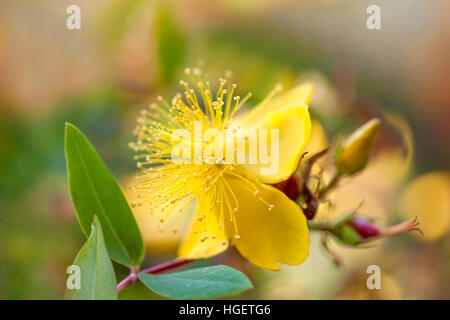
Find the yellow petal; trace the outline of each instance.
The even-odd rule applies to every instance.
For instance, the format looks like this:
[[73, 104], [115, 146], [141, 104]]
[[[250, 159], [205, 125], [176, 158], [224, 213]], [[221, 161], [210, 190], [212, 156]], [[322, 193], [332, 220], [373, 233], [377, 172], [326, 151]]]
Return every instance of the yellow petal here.
[[208, 258], [227, 250], [229, 241], [225, 233], [224, 227], [219, 227], [219, 206], [213, 206], [211, 210], [210, 207], [211, 203], [214, 203], [209, 195], [204, 195], [198, 199], [198, 206], [191, 227], [178, 251], [179, 258], [194, 259]]
[[[242, 128], [246, 136], [250, 136], [249, 132], [255, 132], [254, 130], [267, 129], [267, 147], [269, 163], [265, 164], [261, 161], [260, 146], [263, 140], [259, 130], [258, 133], [258, 147], [256, 148], [258, 155], [258, 164], [249, 164], [248, 162], [242, 166], [245, 170], [260, 178], [261, 182], [272, 184], [280, 182], [288, 178], [295, 170], [310, 135], [311, 127], [311, 122], [307, 104], [311, 96], [313, 89], [311, 84], [303, 84], [291, 90], [272, 101], [262, 103], [241, 119], [236, 124]], [[272, 153], [272, 143], [271, 134], [273, 129], [278, 130], [278, 144]], [[250, 152], [251, 148], [247, 146], [246, 153]], [[246, 159], [251, 157], [247, 154]], [[252, 140], [248, 139], [247, 143]]]
[[312, 96], [313, 92], [313, 87], [311, 83], [304, 83], [293, 88], [285, 93], [274, 99], [269, 101], [264, 101], [262, 102], [254, 108], [240, 120], [240, 125], [244, 127], [252, 127], [257, 126], [257, 123], [263, 120], [268, 112], [273, 111], [279, 112], [296, 107], [300, 107], [308, 104]]
[[[279, 270], [281, 264], [298, 265], [305, 260], [309, 252], [309, 232], [305, 217], [299, 206], [292, 201], [278, 189], [268, 185], [251, 183], [244, 177], [227, 173], [225, 177], [233, 192], [239, 205], [238, 212], [234, 214], [236, 225], [232, 223], [227, 224], [228, 235], [239, 235], [232, 238], [239, 252], [252, 263], [261, 267], [274, 270]], [[255, 192], [253, 185], [259, 190], [259, 197]], [[268, 211], [268, 205], [273, 205], [272, 209]]]
[[[175, 212], [179, 209], [186, 203], [184, 202], [178, 205], [170, 214], [168, 214], [163, 225], [160, 221], [161, 218], [159, 214], [152, 212], [152, 208], [147, 204], [139, 205], [132, 207], [132, 211], [141, 233], [146, 250], [154, 255], [155, 254], [166, 255], [175, 253], [180, 244], [182, 235], [187, 228], [188, 220], [184, 218], [177, 222], [179, 215]], [[130, 203], [142, 201], [142, 198], [139, 197], [140, 193], [133, 189], [128, 188], [136, 185], [139, 180], [135, 177], [130, 177], [125, 180], [124, 185], [128, 186], [124, 191], [127, 199]], [[184, 210], [192, 213], [192, 209], [190, 205]], [[178, 232], [172, 232], [176, 224]]]
[[308, 153], [305, 158], [308, 158], [317, 153], [327, 148], [329, 144], [327, 136], [325, 131], [321, 124], [316, 120], [312, 120], [311, 133], [310, 138], [308, 142], [305, 147], [304, 151]]

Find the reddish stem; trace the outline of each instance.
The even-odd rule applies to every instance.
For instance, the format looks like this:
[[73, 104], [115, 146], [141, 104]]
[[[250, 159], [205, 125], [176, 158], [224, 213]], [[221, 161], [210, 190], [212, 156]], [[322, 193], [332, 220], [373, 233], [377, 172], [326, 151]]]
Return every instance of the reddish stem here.
[[117, 291], [119, 292], [131, 283], [137, 281], [138, 277], [137, 278], [137, 273], [136, 269], [132, 268], [129, 275], [117, 285]]
[[141, 271], [141, 273], [154, 274], [162, 272], [171, 269], [190, 263], [194, 261], [195, 260], [184, 259], [180, 259], [182, 260], [175, 260], [164, 263], [145, 269]]
[[[141, 273], [152, 274], [156, 274], [168, 270], [179, 267], [192, 262], [196, 260], [182, 259], [180, 260], [175, 260], [167, 262], [148, 268], [141, 271]], [[137, 273], [138, 273], [136, 269], [132, 268], [129, 275], [117, 285], [117, 291], [119, 292], [125, 288], [125, 287], [134, 282], [138, 282], [139, 280]]]

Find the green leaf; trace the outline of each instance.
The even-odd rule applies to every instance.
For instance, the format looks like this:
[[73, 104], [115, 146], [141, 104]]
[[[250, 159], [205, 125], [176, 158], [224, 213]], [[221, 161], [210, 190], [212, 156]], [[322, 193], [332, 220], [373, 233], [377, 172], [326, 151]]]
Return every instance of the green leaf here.
[[230, 267], [222, 265], [215, 266], [193, 269], [185, 271], [161, 275], [143, 274], [138, 274], [139, 279], [149, 288], [160, 295], [175, 299], [200, 299], [215, 298], [237, 294], [253, 287], [250, 280], [241, 272]]
[[82, 230], [88, 236], [93, 215], [97, 215], [102, 225], [107, 249], [111, 258], [130, 267], [139, 265], [143, 258], [144, 248], [141, 235], [129, 205], [118, 183], [106, 167], [97, 153], [86, 137], [73, 125], [66, 123], [65, 140], [65, 148], [70, 192]]
[[168, 7], [166, 4], [161, 4], [156, 15], [154, 28], [155, 34], [154, 34], [156, 42], [156, 55], [158, 62], [159, 82], [164, 85], [170, 83], [184, 59], [186, 50], [186, 45], [184, 37], [179, 27], [174, 18], [174, 14]]
[[79, 277], [79, 288], [66, 289], [65, 298], [73, 300], [112, 300], [117, 299], [116, 281], [113, 267], [106, 249], [100, 222], [95, 218], [89, 238], [81, 249], [73, 262], [73, 266], [78, 267], [79, 273], [75, 268], [71, 275], [69, 276], [68, 282], [74, 280], [69, 278], [71, 277]]

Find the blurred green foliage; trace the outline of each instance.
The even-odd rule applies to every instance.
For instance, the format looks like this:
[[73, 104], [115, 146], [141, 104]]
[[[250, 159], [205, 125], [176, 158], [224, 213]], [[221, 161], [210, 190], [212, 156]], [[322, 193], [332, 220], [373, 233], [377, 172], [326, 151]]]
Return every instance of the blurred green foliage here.
[[154, 35], [156, 51], [159, 83], [162, 85], [166, 85], [170, 83], [182, 65], [185, 56], [186, 46], [186, 39], [182, 32], [181, 27], [174, 16], [173, 12], [165, 3], [161, 3], [157, 10], [154, 25]]

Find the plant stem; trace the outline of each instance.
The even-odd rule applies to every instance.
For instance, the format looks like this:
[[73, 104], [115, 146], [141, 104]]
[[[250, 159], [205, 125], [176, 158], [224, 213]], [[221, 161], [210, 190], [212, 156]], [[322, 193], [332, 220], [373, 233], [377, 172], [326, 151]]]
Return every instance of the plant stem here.
[[[180, 260], [175, 260], [167, 262], [148, 268], [141, 271], [141, 273], [152, 274], [156, 274], [168, 270], [179, 267], [192, 262], [196, 260], [182, 259]], [[117, 291], [119, 292], [130, 284], [134, 282], [139, 282], [138, 273], [136, 269], [132, 268], [129, 275], [117, 285]]]
[[338, 170], [334, 175], [328, 184], [323, 188], [319, 190], [318, 197], [319, 199], [323, 199], [326, 194], [336, 186], [342, 176], [342, 172]]
[[181, 266], [192, 262], [196, 260], [182, 259], [180, 260], [175, 260], [164, 263], [145, 269], [140, 272], [142, 273], [151, 274], [155, 274]]
[[117, 285], [117, 291], [119, 292], [125, 288], [127, 286], [133, 282], [137, 281], [137, 273], [136, 269], [132, 268], [130, 271], [130, 272], [129, 276], [128, 276]]
[[329, 223], [320, 223], [308, 221], [307, 223], [310, 231], [330, 231], [331, 227]]

